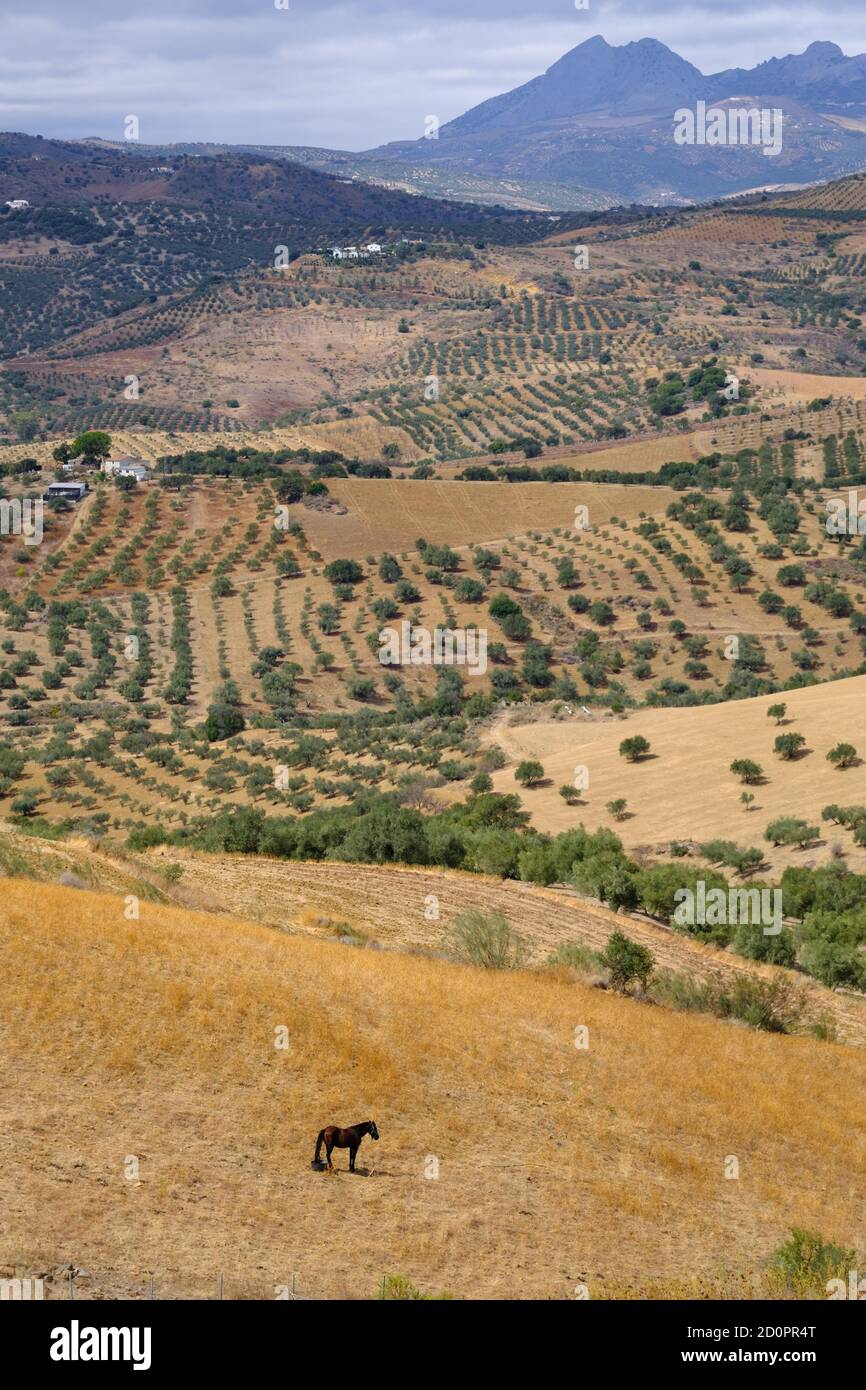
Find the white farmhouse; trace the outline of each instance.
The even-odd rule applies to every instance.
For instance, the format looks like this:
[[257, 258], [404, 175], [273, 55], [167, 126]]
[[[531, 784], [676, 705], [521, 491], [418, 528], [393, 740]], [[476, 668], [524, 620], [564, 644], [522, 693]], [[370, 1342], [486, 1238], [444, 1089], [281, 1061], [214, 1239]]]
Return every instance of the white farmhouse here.
[[150, 468], [143, 460], [127, 457], [108, 459], [101, 464], [101, 471], [108, 476], [118, 476], [134, 478], [137, 483], [146, 482], [150, 477]]

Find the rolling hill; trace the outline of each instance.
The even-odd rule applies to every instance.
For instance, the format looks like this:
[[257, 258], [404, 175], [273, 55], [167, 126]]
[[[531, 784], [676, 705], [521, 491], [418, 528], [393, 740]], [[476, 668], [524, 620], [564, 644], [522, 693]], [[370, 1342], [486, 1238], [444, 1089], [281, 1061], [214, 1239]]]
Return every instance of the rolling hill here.
[[[577, 764], [589, 769], [589, 790], [581, 797], [580, 817], [589, 826], [612, 824], [606, 804], [622, 796], [628, 801], [628, 815], [616, 827], [629, 847], [663, 850], [673, 841], [706, 842], [719, 837], [751, 843], [761, 839], [766, 824], [793, 812], [821, 828], [820, 844], [807, 850], [762, 846], [776, 874], [788, 865], [826, 861], [836, 848], [857, 872], [866, 871], [866, 849], [851, 842], [838, 827], [821, 823], [821, 809], [834, 803], [854, 804], [866, 801], [866, 765], [861, 763], [841, 773], [826, 760], [827, 751], [857, 728], [866, 690], [866, 675], [785, 693], [786, 715], [782, 725], [766, 716], [777, 697], [763, 697], [690, 710], [640, 710], [615, 720], [575, 715], [553, 719], [503, 714], [491, 728], [489, 736], [509, 754], [510, 765], [493, 775], [498, 790], [511, 790], [515, 765], [528, 756], [543, 761], [548, 784], [532, 792], [534, 823], [553, 833], [573, 824], [575, 811], [564, 804], [557, 788], [573, 779]], [[755, 803], [745, 812], [740, 800], [743, 784], [729, 769], [734, 759], [752, 759], [764, 769], [764, 782], [750, 787]], [[802, 734], [807, 742], [802, 757], [785, 763], [772, 751], [775, 738], [786, 731]], [[630, 764], [619, 754], [619, 743], [637, 733], [649, 739], [653, 754], [641, 764]]]
[[[765, 1262], [796, 1224], [854, 1245], [863, 1239], [857, 1193], [863, 1184], [863, 1057], [857, 1049], [750, 1033], [588, 989], [559, 975], [489, 973], [428, 960], [288, 936], [243, 921], [142, 903], [139, 921], [126, 920], [121, 898], [8, 880], [0, 906], [4, 956], [0, 1030], [16, 1088], [8, 1091], [0, 1151], [17, 1175], [6, 1208], [5, 1272], [43, 1272], [49, 1296], [66, 1297], [71, 1267], [77, 1298], [211, 1297], [222, 1273], [226, 1297], [272, 1298], [293, 1285], [299, 1297], [373, 1298], [387, 1276], [406, 1277], [426, 1293], [468, 1298], [573, 1298], [583, 1285], [592, 1297], [735, 1297], [770, 1291]], [[309, 1167], [316, 1132], [329, 1120], [351, 1121], [375, 1117], [382, 1141], [362, 1145], [357, 1176], [314, 1174]], [[575, 1048], [576, 1026], [589, 1028], [589, 1050]], [[740, 1165], [736, 1182], [725, 1177], [733, 1155]]]

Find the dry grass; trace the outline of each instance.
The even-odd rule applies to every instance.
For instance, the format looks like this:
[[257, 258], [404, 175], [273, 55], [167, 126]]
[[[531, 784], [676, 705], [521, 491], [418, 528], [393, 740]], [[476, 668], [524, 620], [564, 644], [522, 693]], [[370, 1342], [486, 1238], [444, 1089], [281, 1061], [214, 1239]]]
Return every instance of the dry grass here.
[[[385, 550], [397, 552], [413, 549], [419, 536], [434, 544], [464, 546], [524, 534], [534, 528], [574, 528], [576, 506], [588, 506], [592, 525], [601, 525], [614, 516], [634, 520], [640, 512], [661, 514], [677, 494], [670, 488], [633, 485], [564, 483], [529, 483], [417, 481], [405, 479], [379, 480], [352, 478], [329, 480], [329, 490], [349, 510], [344, 514], [328, 511], [304, 513], [304, 529], [321, 554], [360, 557]], [[605, 467], [605, 454], [591, 455], [592, 467]]]
[[[545, 715], [529, 723], [521, 713], [505, 713], [490, 730], [490, 739], [504, 748], [512, 762], [493, 776], [496, 791], [515, 791], [514, 766], [526, 757], [543, 761], [547, 783], [525, 794], [524, 801], [537, 828], [556, 833], [582, 821], [589, 827], [612, 826], [628, 846], [666, 846], [672, 840], [732, 839], [742, 845], [761, 845], [777, 874], [785, 865], [828, 861], [834, 841], [842, 845], [851, 868], [863, 873], [866, 855], [847, 832], [820, 822], [821, 809], [829, 804], [854, 805], [866, 801], [866, 762], [841, 772], [828, 763], [825, 755], [842, 739], [858, 740], [866, 678], [861, 676], [768, 696], [704, 707], [635, 710], [625, 718], [555, 720]], [[775, 850], [762, 839], [765, 828], [773, 819], [792, 814], [818, 826], [827, 839], [810, 850]], [[735, 758], [753, 759], [763, 767], [766, 783], [748, 788], [755, 796], [754, 808], [746, 814], [739, 799], [744, 787], [728, 769]], [[589, 768], [590, 786], [583, 805], [570, 809], [558, 794], [559, 786], [572, 783], [577, 765]], [[804, 734], [807, 748], [799, 759], [785, 763], [772, 751], [776, 735], [788, 732]], [[640, 734], [650, 740], [651, 756], [637, 764], [627, 763], [618, 750], [623, 738]], [[630, 818], [615, 826], [606, 808], [608, 801], [626, 798]], [[788, 706], [783, 729], [767, 716], [768, 707], [780, 701]]]
[[[792, 1224], [811, 1226], [852, 1246], [865, 1244], [861, 1195], [866, 1175], [864, 1057], [853, 1049], [762, 1035], [637, 1004], [544, 974], [493, 974], [281, 934], [240, 921], [143, 904], [139, 922], [124, 919], [122, 899], [9, 881], [0, 911], [4, 959], [0, 1014], [7, 1069], [17, 1086], [4, 1092], [2, 1142], [7, 1197], [2, 1259], [11, 1267], [50, 1270], [69, 1262], [82, 1269], [79, 1294], [140, 1294], [154, 1273], [157, 1295], [212, 1295], [222, 1269], [228, 1296], [269, 1296], [296, 1273], [300, 1294], [372, 1296], [383, 1273], [404, 1273], [424, 1289], [471, 1297], [571, 1297], [576, 1283], [645, 1292], [705, 1279], [736, 1297]], [[368, 1175], [323, 1177], [308, 1168], [316, 1131], [330, 1119], [348, 1123], [370, 1115], [378, 1120], [383, 1140], [360, 1151]], [[722, 1176], [727, 1155], [740, 1158], [739, 1181]], [[589, 1026], [589, 1051], [574, 1048], [574, 1030]], [[124, 1162], [132, 1154], [140, 1161], [138, 1178], [124, 1178]], [[274, 1049], [275, 1028], [287, 1027], [290, 1047]], [[430, 1155], [439, 1159], [439, 1180], [424, 1179]]]

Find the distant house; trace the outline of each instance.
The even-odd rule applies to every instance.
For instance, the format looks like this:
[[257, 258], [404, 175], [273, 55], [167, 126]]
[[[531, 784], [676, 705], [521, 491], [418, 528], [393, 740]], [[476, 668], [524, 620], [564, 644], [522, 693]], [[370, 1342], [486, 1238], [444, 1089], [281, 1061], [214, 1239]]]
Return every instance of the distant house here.
[[366, 256], [382, 254], [384, 247], [378, 243], [369, 243], [360, 248], [353, 246], [340, 247], [336, 246], [330, 248], [330, 254], [334, 260], [353, 259], [359, 259]]
[[24, 199], [15, 199], [11, 200], [6, 200], [6, 206], [12, 210], [24, 210], [30, 207], [29, 201]]
[[88, 488], [86, 483], [71, 481], [57, 481], [50, 484], [43, 495], [43, 500], [62, 499], [77, 503], [86, 495]]
[[136, 482], [147, 482], [150, 477], [150, 467], [142, 460], [130, 457], [124, 457], [116, 459], [107, 459], [101, 465], [101, 471], [108, 476], [120, 476], [134, 478]]

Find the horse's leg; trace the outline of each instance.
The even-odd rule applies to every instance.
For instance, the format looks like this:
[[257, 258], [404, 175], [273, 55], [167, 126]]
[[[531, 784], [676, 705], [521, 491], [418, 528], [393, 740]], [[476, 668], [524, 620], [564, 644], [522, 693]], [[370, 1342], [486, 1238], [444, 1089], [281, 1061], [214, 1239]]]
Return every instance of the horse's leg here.
[[333, 1167], [331, 1156], [333, 1147], [333, 1141], [326, 1140], [326, 1150], [327, 1166], [330, 1171]]
[[355, 1160], [359, 1145], [357, 1143], [350, 1146], [350, 1172], [355, 1172]]

